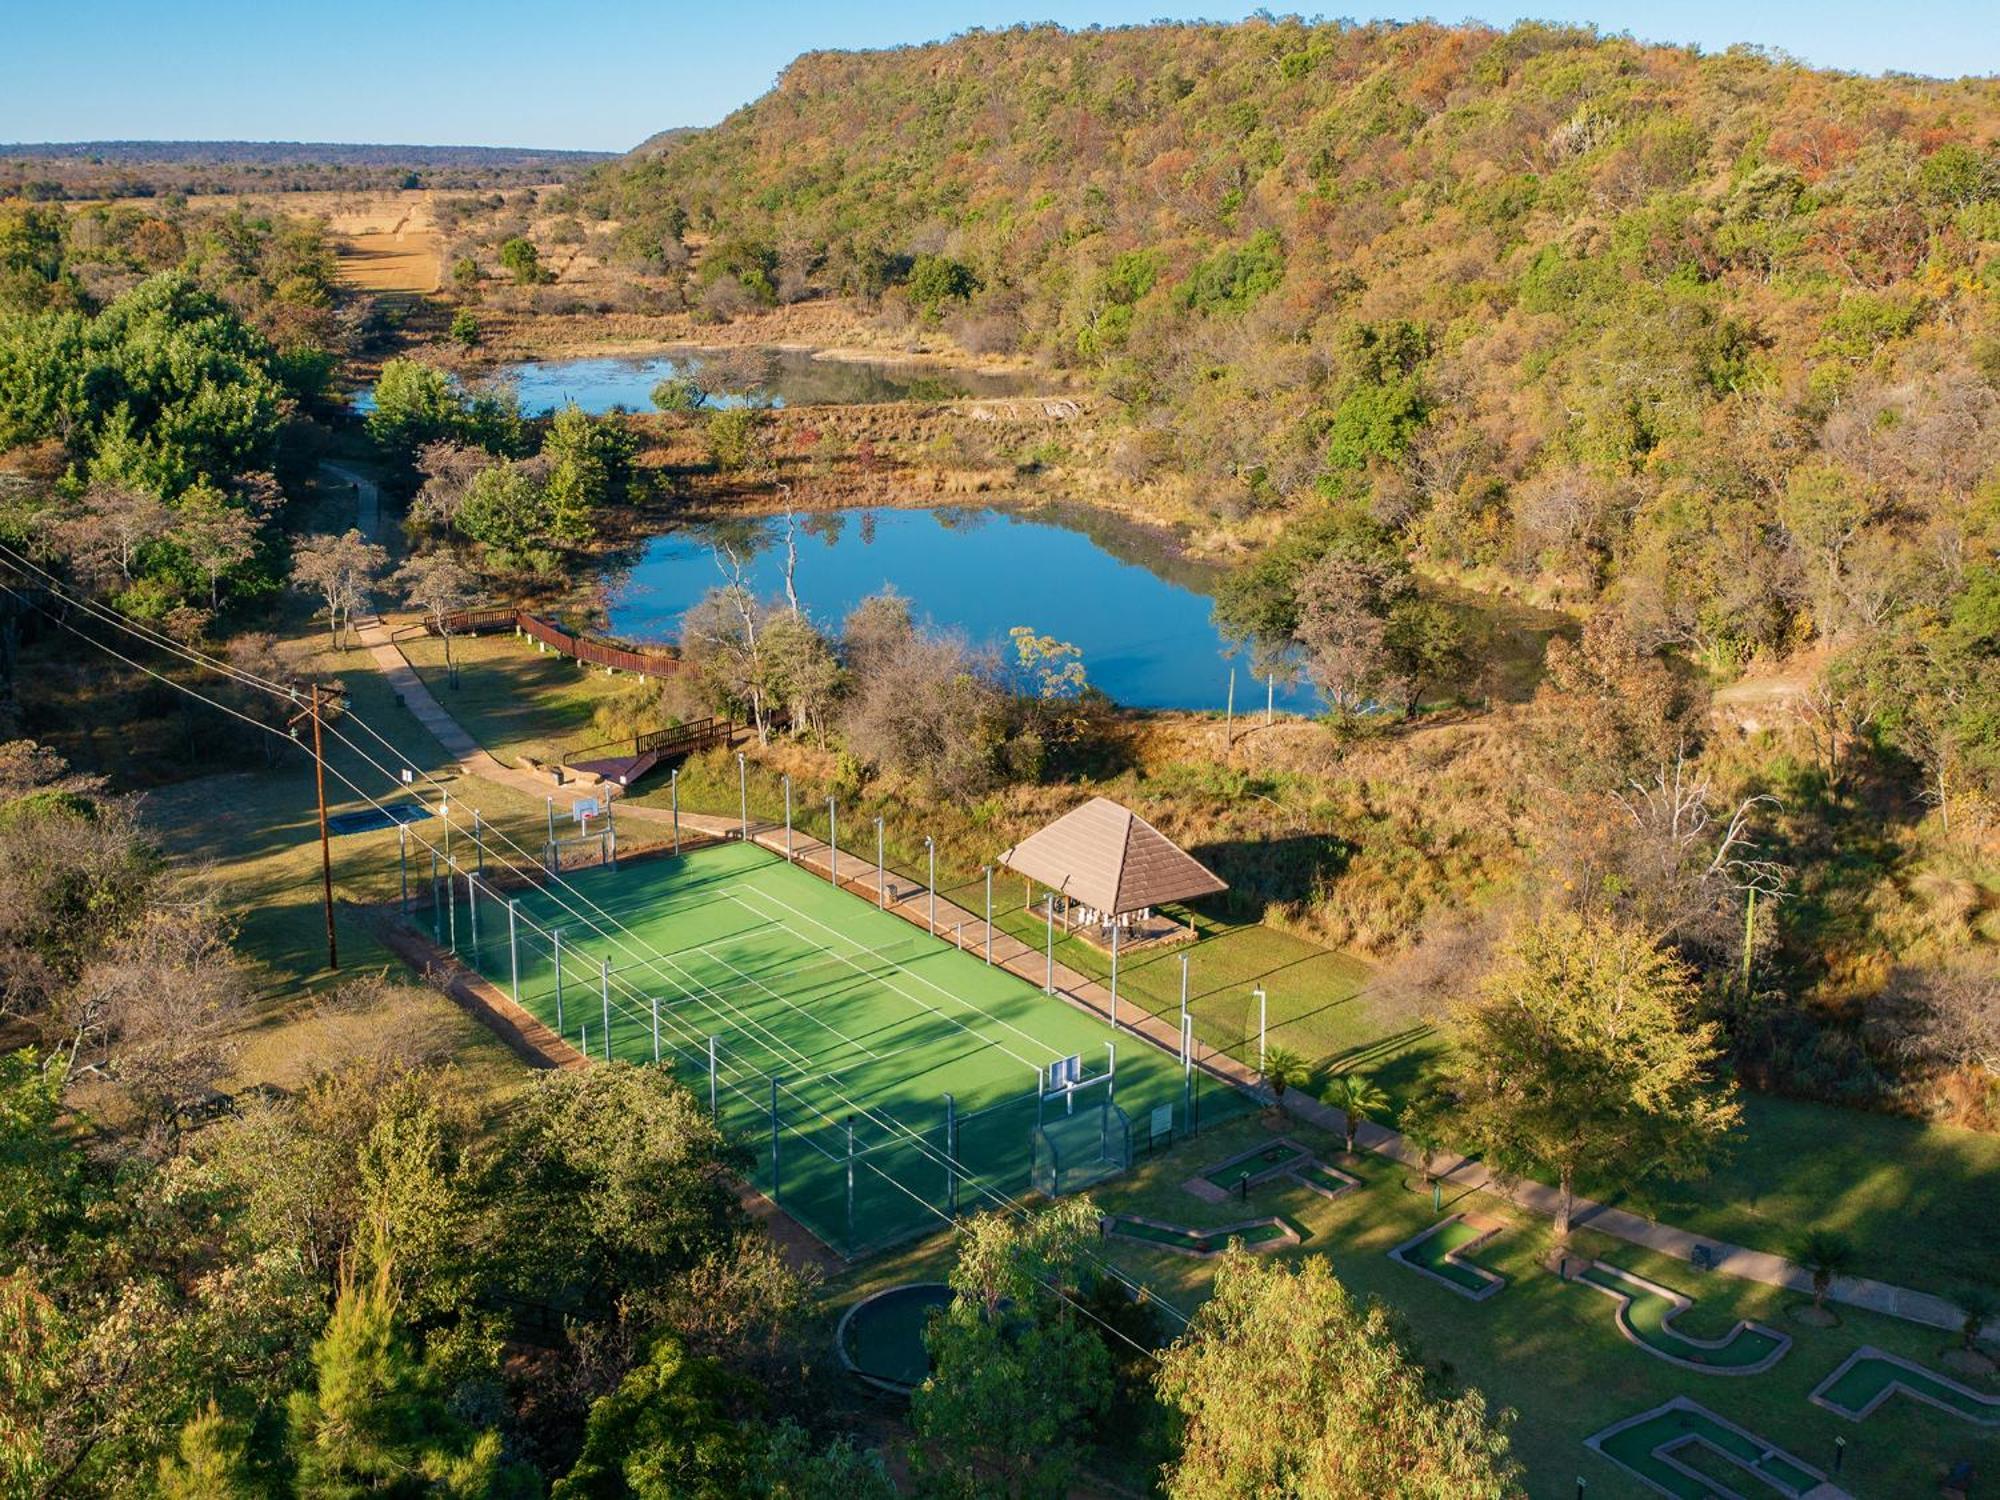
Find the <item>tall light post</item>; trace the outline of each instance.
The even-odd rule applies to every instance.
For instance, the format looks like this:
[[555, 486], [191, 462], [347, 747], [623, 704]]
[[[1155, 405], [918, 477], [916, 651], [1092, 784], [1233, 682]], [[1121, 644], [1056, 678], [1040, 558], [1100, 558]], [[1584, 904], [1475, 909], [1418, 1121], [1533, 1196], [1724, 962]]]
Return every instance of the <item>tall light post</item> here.
[[927, 852], [928, 874], [928, 928], [931, 935], [936, 936], [936, 860], [934, 839], [930, 836], [926, 836], [925, 841]]

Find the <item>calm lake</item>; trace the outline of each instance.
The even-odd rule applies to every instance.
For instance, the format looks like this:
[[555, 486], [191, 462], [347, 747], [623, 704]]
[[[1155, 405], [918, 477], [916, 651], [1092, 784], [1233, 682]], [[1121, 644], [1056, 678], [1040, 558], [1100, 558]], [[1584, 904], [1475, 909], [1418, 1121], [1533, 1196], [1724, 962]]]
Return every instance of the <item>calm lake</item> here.
[[851, 404], [1022, 395], [1039, 386], [1026, 378], [918, 364], [815, 359], [809, 351], [766, 349], [732, 350], [683, 349], [642, 357], [605, 357], [521, 362], [494, 370], [490, 383], [516, 388], [524, 415], [543, 415], [573, 401], [588, 413], [601, 414], [616, 408], [650, 411], [652, 389], [662, 380], [688, 375], [705, 390], [709, 407]]
[[[796, 583], [803, 608], [825, 628], [835, 628], [857, 601], [890, 585], [909, 599], [918, 618], [959, 631], [976, 644], [1007, 648], [1009, 629], [1020, 624], [1078, 645], [1091, 683], [1122, 704], [1138, 707], [1222, 710], [1233, 664], [1211, 619], [1211, 592], [1219, 573], [1176, 557], [1158, 534], [1089, 512], [1046, 508], [1030, 511], [956, 507], [932, 510], [866, 509], [799, 517]], [[718, 531], [695, 527], [652, 539], [636, 561], [609, 579], [611, 631], [627, 639], [666, 641], [678, 636], [681, 616], [702, 594], [724, 581], [713, 546]], [[755, 552], [751, 581], [761, 596], [783, 597], [783, 520], [717, 523]], [[1262, 710], [1265, 687], [1238, 661], [1236, 696], [1238, 711]], [[1278, 685], [1277, 706], [1304, 714], [1319, 711], [1318, 697], [1311, 687]]]

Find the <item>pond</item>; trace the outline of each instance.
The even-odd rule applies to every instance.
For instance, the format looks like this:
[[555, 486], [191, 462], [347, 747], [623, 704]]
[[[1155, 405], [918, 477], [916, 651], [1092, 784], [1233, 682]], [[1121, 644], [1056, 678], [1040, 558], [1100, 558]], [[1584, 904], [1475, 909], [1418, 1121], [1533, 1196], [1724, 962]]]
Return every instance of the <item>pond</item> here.
[[[976, 645], [1007, 649], [1009, 628], [1022, 625], [1079, 646], [1089, 681], [1119, 703], [1134, 707], [1223, 710], [1234, 665], [1238, 711], [1262, 710], [1266, 691], [1243, 661], [1232, 662], [1211, 617], [1211, 594], [1221, 571], [1178, 558], [1161, 534], [1083, 510], [955, 507], [930, 510], [868, 509], [802, 515], [797, 520], [795, 582], [803, 608], [824, 628], [834, 629], [859, 600], [890, 586], [909, 599], [918, 618], [962, 633]], [[761, 597], [782, 598], [785, 566], [784, 521], [777, 519], [695, 526], [650, 540], [636, 560], [609, 579], [611, 630], [632, 640], [672, 641], [689, 606], [725, 579], [714, 546], [725, 537], [754, 556], [746, 575]], [[1312, 714], [1321, 705], [1310, 685], [1280, 685], [1274, 694], [1278, 708]]]
[[819, 359], [807, 350], [757, 349], [711, 350], [686, 348], [644, 356], [525, 361], [497, 368], [480, 383], [514, 387], [525, 415], [544, 415], [571, 401], [593, 415], [619, 408], [650, 412], [652, 390], [663, 380], [686, 376], [703, 389], [708, 407], [815, 405], [1016, 396], [1040, 391], [1047, 382], [1016, 374], [1000, 374], [912, 363]]

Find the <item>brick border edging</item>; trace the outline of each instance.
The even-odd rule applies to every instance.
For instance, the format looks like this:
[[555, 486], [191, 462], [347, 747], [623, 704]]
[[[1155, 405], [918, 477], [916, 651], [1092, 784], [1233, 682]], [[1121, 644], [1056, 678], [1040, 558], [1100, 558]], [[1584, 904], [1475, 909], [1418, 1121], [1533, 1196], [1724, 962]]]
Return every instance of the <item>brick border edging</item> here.
[[1685, 1359], [1656, 1346], [1641, 1337], [1630, 1322], [1631, 1295], [1589, 1280], [1581, 1273], [1569, 1279], [1615, 1300], [1614, 1322], [1623, 1337], [1646, 1352], [1677, 1367], [1704, 1374], [1738, 1376], [1761, 1374], [1775, 1366], [1793, 1346], [1791, 1335], [1751, 1319], [1739, 1319], [1729, 1333], [1718, 1339], [1708, 1339], [1677, 1332], [1670, 1326], [1673, 1320], [1694, 1306], [1694, 1300], [1644, 1276], [1601, 1260], [1594, 1260], [1589, 1268], [1604, 1270], [1668, 1301], [1673, 1309], [1661, 1318], [1662, 1331], [1669, 1337], [1699, 1349], [1722, 1350], [1747, 1330], [1775, 1339], [1778, 1346], [1764, 1358], [1750, 1365], [1732, 1366], [1710, 1365]]
[[[1682, 1394], [1665, 1402], [1617, 1422], [1583, 1439], [1585, 1446], [1647, 1488], [1676, 1500], [1673, 1493], [1606, 1452], [1603, 1446], [1604, 1441], [1627, 1429], [1676, 1411], [1691, 1412], [1760, 1446], [1769, 1455], [1779, 1456], [1825, 1485], [1831, 1482], [1826, 1474], [1785, 1449], [1775, 1447], [1756, 1433], [1722, 1417]], [[1699, 1433], [1691, 1433], [1679, 1443], [1655, 1446], [1649, 1453], [1663, 1463], [1734, 1500], [1744, 1500], [1740, 1494], [1675, 1460], [1671, 1451], [1689, 1442], [1703, 1441]], [[1735, 1456], [1705, 1444], [1735, 1467], [1748, 1469]]]
[[[1899, 1393], [1978, 1426], [2000, 1425], [2000, 1397], [1976, 1391], [1956, 1379], [1874, 1346], [1864, 1344], [1854, 1351], [1809, 1393], [1808, 1401], [1849, 1420], [1859, 1422], [1870, 1416], [1889, 1399]], [[1858, 1410], [1843, 1407], [1826, 1398], [1825, 1393], [1855, 1365], [1866, 1359], [1879, 1360], [1953, 1387], [1976, 1401], [1994, 1407], [1992, 1417], [1983, 1418], [1958, 1410], [1894, 1377]]]
[[[1261, 1254], [1302, 1245], [1306, 1240], [1296, 1225], [1282, 1215], [1269, 1215], [1208, 1229], [1170, 1223], [1138, 1213], [1104, 1213], [1100, 1220], [1105, 1235], [1173, 1254], [1202, 1259], [1217, 1258], [1227, 1253], [1229, 1246], [1227, 1237], [1248, 1229], [1274, 1224], [1283, 1232], [1279, 1236], [1253, 1244], [1246, 1242], [1243, 1248], [1251, 1253]], [[1116, 1226], [1122, 1220], [1171, 1233], [1211, 1239], [1224, 1236], [1224, 1243], [1217, 1248], [1203, 1249], [1193, 1245], [1177, 1245], [1123, 1232]]]
[[1507, 1278], [1470, 1260], [1468, 1256], [1497, 1237], [1506, 1226], [1497, 1223], [1456, 1249], [1447, 1251], [1443, 1258], [1485, 1279], [1485, 1285], [1477, 1290], [1470, 1289], [1408, 1258], [1406, 1252], [1440, 1234], [1452, 1224], [1469, 1219], [1466, 1213], [1455, 1213], [1428, 1227], [1420, 1233], [1387, 1251], [1388, 1258], [1474, 1302], [1482, 1302], [1496, 1295], [1509, 1284]]

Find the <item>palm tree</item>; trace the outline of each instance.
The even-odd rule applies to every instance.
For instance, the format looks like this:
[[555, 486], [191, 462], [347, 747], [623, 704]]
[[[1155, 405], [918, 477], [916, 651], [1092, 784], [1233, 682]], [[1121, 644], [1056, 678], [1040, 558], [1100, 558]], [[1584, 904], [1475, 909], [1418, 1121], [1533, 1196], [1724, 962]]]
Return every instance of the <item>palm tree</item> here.
[[1811, 1274], [1815, 1311], [1823, 1312], [1825, 1299], [1835, 1278], [1849, 1269], [1855, 1259], [1852, 1243], [1837, 1232], [1816, 1228], [1804, 1235], [1793, 1248], [1792, 1259]]
[[1341, 1111], [1345, 1122], [1346, 1150], [1350, 1156], [1356, 1151], [1357, 1127], [1387, 1110], [1389, 1102], [1387, 1096], [1370, 1075], [1363, 1073], [1348, 1073], [1335, 1076], [1322, 1096], [1322, 1102]]
[[1976, 1353], [1978, 1339], [1986, 1324], [2000, 1309], [2000, 1299], [1991, 1288], [1978, 1284], [1971, 1284], [1962, 1288], [1956, 1300], [1962, 1316], [1961, 1330], [1964, 1350]]
[[1304, 1083], [1309, 1075], [1309, 1066], [1304, 1056], [1282, 1047], [1271, 1047], [1265, 1053], [1261, 1070], [1263, 1081], [1271, 1090], [1275, 1106], [1281, 1108], [1284, 1094], [1290, 1086]]

